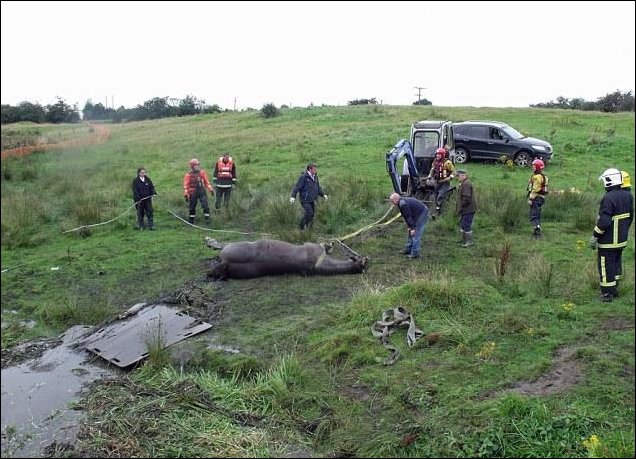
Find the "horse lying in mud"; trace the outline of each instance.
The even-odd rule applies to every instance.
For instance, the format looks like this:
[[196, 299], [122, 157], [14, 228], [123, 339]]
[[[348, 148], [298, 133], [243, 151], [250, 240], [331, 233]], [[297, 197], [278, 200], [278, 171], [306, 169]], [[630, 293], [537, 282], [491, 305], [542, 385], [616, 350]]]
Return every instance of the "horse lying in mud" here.
[[353, 256], [348, 259], [338, 259], [331, 256], [327, 247], [321, 244], [307, 242], [301, 245], [297, 245], [277, 240], [260, 240], [253, 242], [236, 242], [225, 244], [219, 243], [215, 240], [206, 237], [206, 243], [209, 247], [221, 250], [218, 256], [210, 264], [207, 275], [209, 279], [246, 278], [251, 278], [263, 276], [289, 274], [316, 275], [329, 275], [362, 273], [368, 261], [368, 257]]

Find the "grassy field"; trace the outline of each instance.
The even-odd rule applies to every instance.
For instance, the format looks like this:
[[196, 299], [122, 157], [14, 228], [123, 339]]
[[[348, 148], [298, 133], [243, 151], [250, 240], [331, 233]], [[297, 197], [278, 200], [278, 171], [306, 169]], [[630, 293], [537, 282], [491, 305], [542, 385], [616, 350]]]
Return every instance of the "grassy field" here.
[[[86, 416], [77, 450], [91, 454], [115, 457], [305, 456], [341, 457], [634, 457], [634, 236], [624, 254], [624, 274], [619, 299], [610, 304], [599, 303], [595, 255], [586, 247], [604, 190], [596, 177], [610, 166], [634, 175], [634, 115], [530, 109], [357, 106], [283, 110], [281, 117], [265, 120], [252, 111], [110, 125], [111, 138], [101, 145], [2, 159], [2, 270], [2, 351], [24, 340], [57, 334], [74, 324], [95, 324], [138, 302], [171, 298], [216, 324], [212, 331], [186, 342], [180, 358], [158, 352], [144, 366], [115, 381], [98, 384], [82, 404]], [[206, 283], [205, 264], [216, 254], [202, 243], [206, 234], [224, 241], [260, 238], [259, 232], [290, 242], [321, 241], [351, 232], [380, 218], [389, 208], [385, 200], [391, 189], [383, 154], [408, 133], [411, 122], [426, 119], [489, 119], [507, 122], [522, 133], [551, 141], [556, 155], [546, 170], [552, 188], [543, 211], [544, 238], [532, 239], [524, 191], [531, 171], [498, 164], [466, 163], [478, 196], [479, 210], [474, 223], [475, 247], [460, 249], [456, 218], [449, 211], [426, 227], [421, 259], [408, 262], [399, 254], [406, 232], [403, 221], [350, 239], [351, 248], [372, 258], [366, 274], [331, 277], [290, 276]], [[213, 214], [212, 228], [255, 234], [213, 233], [188, 227], [168, 213], [187, 214], [180, 187], [190, 157], [198, 157], [210, 174], [218, 154], [228, 150], [236, 160], [239, 181], [228, 210]], [[385, 309], [401, 305], [413, 313], [418, 326], [431, 337], [408, 349], [403, 330], [390, 339], [403, 353], [394, 366], [382, 365], [388, 353], [369, 331]], [[317, 161], [322, 185], [330, 199], [319, 203], [313, 233], [299, 233], [295, 228], [301, 209], [288, 203], [290, 189], [308, 161]], [[64, 231], [118, 217], [132, 204], [130, 185], [138, 166], [145, 166], [159, 193], [154, 205], [157, 232], [134, 232], [134, 211], [109, 224], [71, 232]], [[236, 355], [214, 348], [223, 345], [241, 350]], [[24, 320], [36, 320], [35, 328], [23, 326]]]

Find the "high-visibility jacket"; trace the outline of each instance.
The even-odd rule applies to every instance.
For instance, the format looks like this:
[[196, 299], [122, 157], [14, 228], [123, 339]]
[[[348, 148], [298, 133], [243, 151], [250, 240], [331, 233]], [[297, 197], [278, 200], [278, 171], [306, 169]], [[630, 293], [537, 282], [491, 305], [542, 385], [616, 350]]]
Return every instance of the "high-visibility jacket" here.
[[185, 174], [183, 182], [184, 196], [190, 197], [200, 193], [204, 193], [206, 189], [213, 193], [213, 189], [210, 183], [206, 172], [203, 170], [198, 171], [190, 170]]
[[548, 182], [548, 178], [544, 174], [540, 172], [535, 172], [531, 177], [529, 181], [527, 190], [528, 192], [528, 199], [533, 200], [537, 198], [537, 196], [544, 198], [548, 192], [547, 188]]
[[448, 178], [455, 170], [453, 163], [449, 159], [445, 159], [440, 161], [435, 160], [432, 165], [433, 175], [434, 180], [440, 180]]
[[633, 196], [630, 192], [617, 186], [608, 190], [601, 201], [596, 224], [593, 234], [597, 239], [599, 248], [610, 249], [617, 249], [625, 247], [627, 244], [629, 229], [633, 220], [634, 214]]
[[227, 163], [223, 162], [223, 157], [220, 157], [215, 165], [213, 173], [213, 180], [216, 186], [222, 188], [226, 188], [231, 187], [234, 182], [236, 182], [236, 168], [232, 158], [230, 156]]

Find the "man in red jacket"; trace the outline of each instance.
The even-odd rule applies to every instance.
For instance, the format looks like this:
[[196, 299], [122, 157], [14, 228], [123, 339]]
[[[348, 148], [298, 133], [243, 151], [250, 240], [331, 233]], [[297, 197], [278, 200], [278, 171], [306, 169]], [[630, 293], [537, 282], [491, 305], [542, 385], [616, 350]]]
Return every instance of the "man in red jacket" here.
[[206, 189], [214, 195], [214, 191], [209, 181], [207, 174], [204, 170], [199, 169], [200, 164], [198, 159], [194, 158], [189, 161], [191, 170], [185, 174], [183, 184], [185, 201], [189, 203], [189, 223], [193, 224], [195, 220], [197, 202], [200, 201], [203, 209], [206, 223], [210, 223], [210, 212], [207, 198]]

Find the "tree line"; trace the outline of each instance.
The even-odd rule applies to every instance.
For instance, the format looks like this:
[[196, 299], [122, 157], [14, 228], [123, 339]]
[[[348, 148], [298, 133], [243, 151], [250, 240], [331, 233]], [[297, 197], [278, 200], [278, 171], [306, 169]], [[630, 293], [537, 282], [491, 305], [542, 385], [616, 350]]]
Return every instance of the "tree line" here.
[[209, 105], [203, 100], [189, 95], [182, 99], [167, 97], [155, 97], [133, 108], [126, 108], [122, 106], [116, 109], [107, 107], [100, 103], [94, 104], [90, 99], [85, 103], [81, 117], [77, 104], [72, 106], [68, 104], [60, 97], [56, 104], [43, 106], [39, 104], [26, 101], [15, 106], [2, 104], [1, 109], [1, 125], [23, 121], [28, 121], [36, 123], [75, 123], [81, 120], [110, 120], [115, 123], [172, 117], [186, 116], [198, 114], [218, 113], [223, 110], [216, 104]]
[[635, 112], [635, 98], [631, 91], [622, 92], [618, 90], [600, 97], [595, 101], [587, 101], [582, 98], [574, 98], [570, 99], [563, 97], [559, 97], [554, 101], [530, 105], [530, 107], [539, 108], [554, 108], [593, 111], [610, 112]]

